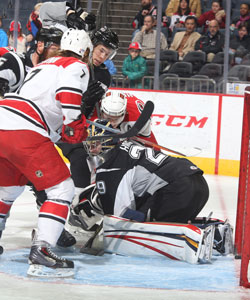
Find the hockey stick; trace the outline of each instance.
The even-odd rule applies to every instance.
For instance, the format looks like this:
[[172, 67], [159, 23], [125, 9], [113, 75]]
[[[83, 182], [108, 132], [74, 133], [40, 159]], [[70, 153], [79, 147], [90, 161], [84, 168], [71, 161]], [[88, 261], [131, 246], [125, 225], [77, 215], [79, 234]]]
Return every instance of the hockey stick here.
[[[195, 156], [199, 154], [202, 150], [200, 148], [196, 147], [193, 148], [193, 153], [189, 155], [180, 152], [157, 144], [139, 137], [135, 136], [136, 137], [132, 137], [132, 139], [140, 142], [146, 145], [153, 147], [157, 149], [165, 150], [165, 151], [169, 152], [182, 156], [186, 157], [189, 156]], [[94, 122], [89, 120], [86, 120], [87, 123], [91, 125], [94, 125], [98, 127], [111, 132], [116, 133], [116, 134], [120, 132], [119, 130], [108, 127], [99, 123]]]
[[110, 138], [118, 138], [116, 139], [128, 138], [136, 136], [139, 132], [145, 125], [150, 118], [152, 114], [154, 109], [154, 105], [153, 102], [149, 101], [147, 101], [141, 114], [135, 123], [133, 127], [131, 127], [128, 131], [124, 133], [120, 133], [116, 134], [115, 133], [111, 135], [99, 136], [88, 137], [86, 140], [86, 141], [90, 141], [99, 140]]
[[92, 246], [95, 239], [101, 231], [103, 227], [103, 221], [102, 221], [97, 228], [92, 237], [90, 237], [88, 241], [85, 244], [80, 250], [80, 253], [83, 253], [96, 256], [102, 256], [104, 254], [104, 250], [99, 248], [93, 248]]

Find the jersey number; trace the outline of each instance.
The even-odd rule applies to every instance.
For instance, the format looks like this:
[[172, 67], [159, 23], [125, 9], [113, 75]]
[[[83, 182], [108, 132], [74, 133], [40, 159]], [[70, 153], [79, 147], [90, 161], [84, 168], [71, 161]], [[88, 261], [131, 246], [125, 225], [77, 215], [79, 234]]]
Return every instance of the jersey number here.
[[40, 69], [34, 69], [36, 70], [32, 70], [30, 73], [30, 75], [28, 79], [23, 82], [23, 83], [18, 89], [17, 93], [19, 93], [20, 89], [24, 86], [23, 85], [29, 81], [42, 70]]
[[167, 157], [168, 156], [162, 153], [155, 154], [154, 150], [151, 148], [147, 148], [137, 145], [132, 145], [129, 150], [129, 155], [134, 159], [139, 159], [142, 151], [145, 151], [145, 156], [147, 160], [156, 165], [160, 165]]

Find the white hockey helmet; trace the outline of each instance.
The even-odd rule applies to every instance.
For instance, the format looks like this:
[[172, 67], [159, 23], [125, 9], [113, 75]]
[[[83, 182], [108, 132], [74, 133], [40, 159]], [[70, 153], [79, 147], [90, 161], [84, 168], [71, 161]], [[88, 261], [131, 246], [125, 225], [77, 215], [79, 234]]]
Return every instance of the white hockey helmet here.
[[111, 116], [118, 117], [125, 115], [126, 112], [127, 102], [126, 96], [124, 94], [117, 91], [107, 91], [101, 102], [101, 111], [107, 115]]
[[70, 28], [69, 29], [65, 31], [61, 39], [61, 50], [67, 50], [71, 51], [80, 56], [83, 57], [86, 50], [89, 49], [91, 53], [93, 49], [93, 47], [92, 43], [88, 35], [84, 30], [81, 30]]

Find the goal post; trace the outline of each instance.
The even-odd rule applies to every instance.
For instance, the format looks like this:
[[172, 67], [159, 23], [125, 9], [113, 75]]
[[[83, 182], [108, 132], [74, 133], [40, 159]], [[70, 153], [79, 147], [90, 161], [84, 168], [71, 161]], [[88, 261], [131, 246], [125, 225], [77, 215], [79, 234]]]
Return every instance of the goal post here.
[[238, 193], [237, 214], [236, 218], [235, 241], [235, 250], [236, 258], [241, 257], [240, 284], [240, 285], [250, 289], [250, 284], [248, 278], [248, 268], [250, 257], [250, 87], [247, 87], [245, 91], [244, 100], [243, 120], [242, 131], [241, 152], [240, 165], [239, 182]]

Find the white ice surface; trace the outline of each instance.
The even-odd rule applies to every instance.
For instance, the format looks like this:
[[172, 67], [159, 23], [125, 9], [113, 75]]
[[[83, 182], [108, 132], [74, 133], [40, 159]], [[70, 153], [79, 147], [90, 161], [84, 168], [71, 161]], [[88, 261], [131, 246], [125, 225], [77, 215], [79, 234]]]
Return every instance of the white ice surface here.
[[[240, 262], [230, 257], [214, 257], [212, 265], [190, 265], [186, 263], [159, 259], [132, 258], [106, 254], [100, 257], [91, 256], [80, 254], [78, 247], [65, 254], [69, 258], [75, 260], [76, 270], [75, 278], [71, 279], [50, 280], [46, 279], [33, 279], [27, 278], [26, 273], [28, 267], [27, 260], [29, 252], [31, 229], [36, 227], [37, 217], [37, 211], [33, 194], [26, 189], [22, 196], [15, 202], [0, 244], [5, 247], [5, 252], [0, 258], [0, 300], [19, 299], [31, 300], [38, 299], [61, 299], [82, 299], [117, 299], [121, 300], [126, 299], [191, 299], [238, 299], [245, 300], [250, 299], [250, 291], [238, 286]], [[206, 175], [210, 190], [210, 199], [200, 215], [205, 217], [213, 210], [213, 217], [224, 219], [228, 218], [231, 224], [235, 226], [237, 199], [238, 179], [233, 177], [227, 177]]]

